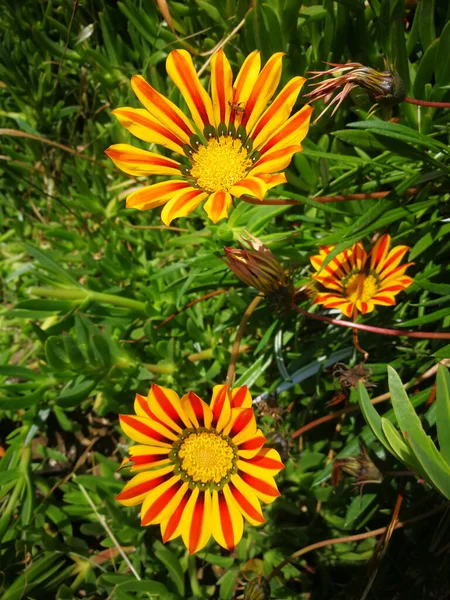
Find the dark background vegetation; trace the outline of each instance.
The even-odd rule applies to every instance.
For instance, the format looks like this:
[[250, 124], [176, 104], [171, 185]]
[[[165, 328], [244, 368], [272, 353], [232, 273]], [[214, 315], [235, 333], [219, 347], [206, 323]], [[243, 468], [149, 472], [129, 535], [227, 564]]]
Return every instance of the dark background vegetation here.
[[[358, 61], [382, 70], [384, 55], [394, 62], [411, 97], [450, 101], [450, 6], [447, 0], [266, 0], [208, 0], [168, 1], [172, 30], [154, 0], [22, 0], [2, 0], [0, 7], [0, 217], [0, 268], [3, 305], [0, 315], [0, 493], [2, 548], [0, 552], [0, 600], [39, 599], [236, 598], [246, 580], [271, 570], [292, 552], [317, 541], [360, 533], [388, 525], [401, 493], [400, 520], [415, 517], [444, 502], [437, 492], [412, 476], [386, 475], [381, 483], [354, 490], [354, 480], [345, 474], [336, 488], [331, 487], [329, 457], [357, 455], [360, 441], [383, 471], [405, 470], [378, 445], [358, 411], [319, 426], [292, 441], [291, 434], [305, 424], [344, 406], [326, 406], [340, 386], [331, 369], [336, 361], [352, 365], [361, 360], [352, 344], [351, 331], [260, 307], [249, 322], [238, 363], [236, 385], [248, 384], [254, 398], [268, 391], [270, 408], [257, 409], [263, 429], [285, 453], [286, 469], [278, 478], [282, 497], [265, 510], [267, 523], [258, 529], [248, 527], [239, 546], [231, 556], [211, 542], [207, 549], [189, 558], [179, 539], [163, 547], [157, 527], [140, 528], [137, 509], [123, 509], [114, 499], [127, 477], [115, 473], [128, 444], [118, 428], [117, 412], [131, 412], [135, 392], [146, 393], [153, 380], [183, 393], [192, 389], [207, 400], [213, 385], [224, 381], [236, 328], [255, 292], [241, 286], [219, 259], [224, 244], [237, 246], [243, 227], [261, 237], [303, 284], [309, 279], [309, 259], [321, 243], [350, 245], [361, 238], [367, 246], [376, 233], [390, 232], [394, 242], [409, 245], [415, 281], [393, 308], [380, 308], [363, 319], [372, 325], [443, 331], [450, 321], [449, 110], [408, 106], [380, 110], [367, 121], [371, 102], [364, 92], [354, 91], [333, 119], [326, 115], [311, 129], [303, 148], [290, 165], [282, 196], [302, 200], [299, 206], [255, 206], [239, 202], [228, 220], [212, 226], [202, 211], [172, 224], [182, 229], [170, 232], [160, 223], [159, 210], [141, 213], [124, 208], [124, 197], [138, 182], [115, 170], [102, 152], [112, 143], [133, 141], [109, 113], [113, 108], [136, 104], [128, 80], [141, 72], [153, 86], [181, 104], [179, 94], [165, 74], [165, 59], [172, 48], [188, 48], [199, 69], [216, 45], [244, 21], [224, 48], [236, 73], [248, 52], [260, 48], [264, 61], [275, 51], [286, 51], [282, 84], [293, 76], [325, 68], [323, 62]], [[443, 511], [395, 532], [384, 554], [372, 560], [378, 537], [325, 547], [285, 567], [271, 582], [272, 599], [444, 599], [450, 597], [450, 514]], [[446, 342], [360, 334], [360, 343], [368, 350], [373, 396], [386, 392], [386, 364], [394, 366], [407, 383], [450, 355]], [[412, 398], [428, 432], [434, 437], [433, 377], [413, 388]], [[384, 199], [318, 204], [313, 196], [389, 191]], [[226, 292], [192, 306], [159, 329], [157, 325], [191, 301], [220, 288]], [[143, 581], [138, 582], [119, 553], [120, 544]], [[377, 408], [392, 420], [389, 402]], [[354, 389], [346, 401], [356, 403]]]

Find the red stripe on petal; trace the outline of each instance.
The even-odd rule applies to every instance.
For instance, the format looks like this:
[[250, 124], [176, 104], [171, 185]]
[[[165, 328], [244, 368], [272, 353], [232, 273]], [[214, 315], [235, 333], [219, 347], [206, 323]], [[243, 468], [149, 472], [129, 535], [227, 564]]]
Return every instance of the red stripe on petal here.
[[241, 444], [239, 444], [238, 449], [241, 450], [255, 450], [261, 447], [266, 442], [266, 438], [264, 436], [260, 436], [251, 439]]
[[264, 523], [265, 521], [261, 515], [245, 497], [238, 489], [234, 484], [230, 482], [229, 484], [229, 488], [233, 496], [238, 504], [247, 515], [254, 520], [260, 523]]
[[209, 119], [206, 108], [199, 92], [191, 78], [188, 69], [186, 69], [184, 56], [176, 51], [172, 51], [172, 56], [178, 75], [186, 86], [200, 116], [205, 126], [209, 124]]
[[200, 428], [205, 426], [203, 406], [201, 400], [194, 392], [190, 391], [188, 394], [189, 399], [191, 403], [191, 406], [198, 421]]
[[153, 415], [150, 410], [148, 405], [147, 398], [137, 393], [135, 399], [138, 403], [144, 413], [145, 412], [149, 418], [153, 418]]
[[380, 295], [377, 295], [372, 298], [372, 299], [375, 303], [376, 302], [380, 301], [390, 305], [395, 305], [396, 303], [394, 299]]
[[183, 142], [176, 134], [172, 132], [161, 124], [149, 119], [146, 119], [144, 115], [140, 115], [134, 112], [129, 112], [121, 108], [121, 115], [129, 119], [130, 121], [143, 126], [148, 127], [153, 130], [157, 133], [165, 137], [171, 141], [175, 144], [181, 147], [183, 146]]
[[252, 407], [247, 409], [243, 409], [241, 413], [237, 417], [229, 434], [230, 437], [233, 438], [245, 428], [251, 421], [253, 417], [254, 413]]
[[388, 235], [384, 235], [381, 241], [377, 250], [376, 256], [374, 258], [373, 266], [375, 266], [379, 263], [383, 256], [388, 246], [390, 241], [390, 237]]
[[245, 400], [248, 389], [247, 386], [242, 386], [235, 394], [232, 399], [231, 404], [232, 407], [237, 407], [237, 408], [241, 407]]
[[132, 416], [128, 415], [120, 415], [120, 419], [125, 423], [139, 432], [144, 435], [146, 435], [160, 442], [171, 444], [173, 444], [173, 440], [166, 437], [160, 433], [154, 430], [149, 426], [141, 422], [136, 418]]
[[280, 495], [279, 491], [274, 488], [264, 481], [247, 473], [240, 471], [239, 476], [251, 487], [265, 495], [273, 497], [277, 497]]
[[149, 464], [160, 461], [165, 460], [169, 457], [163, 454], [149, 454], [147, 455], [137, 455], [130, 457], [130, 461], [134, 463], [136, 466], [144, 464]]
[[216, 398], [213, 410], [213, 425], [216, 425], [219, 420], [221, 413], [223, 409], [226, 398], [226, 394], [228, 393], [228, 387], [226, 384], [219, 392]]
[[162, 511], [173, 498], [183, 484], [180, 480], [163, 493], [149, 508], [143, 516], [140, 523], [144, 526], [150, 522], [159, 515]]
[[229, 508], [223, 492], [219, 490], [218, 496], [218, 500], [220, 517], [222, 530], [224, 537], [225, 542], [229, 551], [233, 550], [235, 546], [232, 521]]
[[159, 386], [153, 383], [152, 387], [152, 391], [154, 395], [162, 409], [166, 414], [169, 418], [182, 428], [186, 427], [185, 426], [179, 414], [170, 401]]
[[163, 539], [163, 543], [167, 542], [171, 537], [177, 528], [181, 520], [183, 512], [188, 501], [192, 493], [189, 489], [181, 500], [178, 506], [175, 511], [172, 515], [168, 520], [167, 526], [164, 532]]
[[200, 493], [197, 500], [193, 513], [191, 526], [189, 538], [189, 553], [191, 554], [195, 552], [197, 547], [200, 540], [203, 527], [205, 505], [204, 498], [204, 494]]
[[262, 456], [257, 456], [253, 458], [248, 460], [242, 459], [246, 462], [255, 466], [272, 470], [276, 470], [280, 469], [280, 470], [284, 468], [284, 464], [277, 460], [268, 457]]
[[150, 491], [159, 485], [165, 482], [168, 478], [172, 476], [172, 472], [171, 474], [164, 475], [151, 480], [150, 481], [141, 483], [126, 490], [124, 490], [116, 496], [116, 500], [120, 501], [123, 500], [128, 500], [140, 495], [144, 494]]
[[313, 109], [311, 106], [306, 109], [303, 109], [298, 112], [292, 117], [289, 120], [282, 128], [269, 139], [260, 151], [261, 155], [262, 155], [272, 148], [278, 143], [289, 137], [292, 134], [298, 129], [309, 119]]

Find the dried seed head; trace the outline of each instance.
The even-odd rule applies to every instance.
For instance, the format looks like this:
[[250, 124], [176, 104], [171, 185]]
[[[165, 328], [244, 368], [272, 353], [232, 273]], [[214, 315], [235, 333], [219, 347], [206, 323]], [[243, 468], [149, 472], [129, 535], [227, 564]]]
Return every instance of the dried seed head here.
[[366, 483], [381, 483], [383, 480], [383, 475], [368, 455], [364, 446], [361, 446], [361, 454], [356, 457], [345, 457], [334, 461], [332, 473], [332, 482], [333, 486], [337, 486], [339, 484], [343, 471], [355, 478], [355, 485], [363, 487]]
[[256, 578], [249, 582], [245, 587], [243, 599], [246, 600], [270, 600], [270, 584], [266, 579], [262, 578]]

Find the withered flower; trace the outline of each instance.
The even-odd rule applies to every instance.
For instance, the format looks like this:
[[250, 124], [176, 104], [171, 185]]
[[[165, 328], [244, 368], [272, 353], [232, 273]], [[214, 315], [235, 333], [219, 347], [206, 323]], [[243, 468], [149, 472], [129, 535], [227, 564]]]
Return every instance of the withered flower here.
[[243, 600], [270, 600], [270, 585], [268, 581], [261, 577], [252, 580], [246, 585], [244, 593]]
[[361, 486], [361, 490], [366, 483], [381, 483], [383, 480], [383, 475], [370, 458], [364, 446], [361, 444], [361, 455], [354, 457], [345, 457], [335, 460], [333, 466], [331, 480], [333, 486], [337, 486], [341, 479], [342, 471], [354, 477], [356, 486]]
[[237, 277], [246, 284], [255, 288], [275, 304], [279, 306], [290, 306], [295, 292], [294, 286], [288, 274], [270, 250], [257, 238], [246, 231], [241, 237], [243, 249], [224, 247], [225, 254], [224, 261]]
[[[362, 87], [367, 91], [372, 101], [382, 106], [395, 106], [403, 102], [406, 96], [404, 84], [397, 71], [385, 60], [386, 71], [379, 72], [374, 69], [355, 62], [344, 64], [328, 63], [332, 68], [325, 71], [314, 71], [312, 79], [325, 75], [332, 75], [331, 78], [318, 83], [310, 84], [316, 88], [306, 95], [311, 103], [331, 95], [337, 90], [342, 88], [340, 92], [329, 102], [316, 121], [334, 104], [333, 115], [354, 87]], [[342, 74], [336, 76], [337, 72]]]
[[352, 387], [356, 389], [360, 380], [367, 389], [375, 387], [377, 385], [369, 380], [372, 374], [371, 369], [367, 368], [362, 362], [352, 367], [348, 367], [343, 363], [336, 363], [333, 368], [333, 377], [337, 378], [342, 390]]

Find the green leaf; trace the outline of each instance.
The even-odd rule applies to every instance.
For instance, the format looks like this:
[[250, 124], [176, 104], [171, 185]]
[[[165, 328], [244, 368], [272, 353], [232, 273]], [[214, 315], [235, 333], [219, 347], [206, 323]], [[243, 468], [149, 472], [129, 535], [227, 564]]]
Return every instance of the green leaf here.
[[443, 365], [439, 365], [437, 373], [437, 379], [436, 383], [437, 387], [436, 402], [436, 422], [439, 446], [441, 454], [450, 467], [450, 375], [448, 371]]
[[388, 440], [384, 432], [381, 418], [376, 410], [370, 401], [370, 399], [366, 389], [362, 382], [359, 382], [358, 387], [358, 398], [363, 416], [377, 438], [391, 454], [393, 454], [399, 458]]
[[48, 253], [45, 253], [37, 248], [27, 243], [24, 243], [24, 246], [28, 253], [40, 263], [42, 267], [58, 276], [59, 280], [75, 285], [80, 288], [82, 287], [77, 280], [70, 275], [65, 269], [60, 266], [60, 264], [51, 258]]
[[423, 472], [417, 460], [412, 452], [394, 426], [388, 419], [381, 417], [381, 422], [384, 433], [396, 456], [405, 464], [422, 476]]
[[171, 579], [174, 583], [180, 596], [185, 597], [185, 580], [184, 573], [179, 560], [175, 554], [163, 546], [160, 542], [156, 542], [155, 545], [156, 550], [155, 555], [165, 566]]
[[427, 478], [446, 498], [450, 500], [450, 468], [439, 453], [430, 438], [426, 436], [426, 440], [419, 441], [411, 436], [406, 436], [411, 447], [422, 466]]

